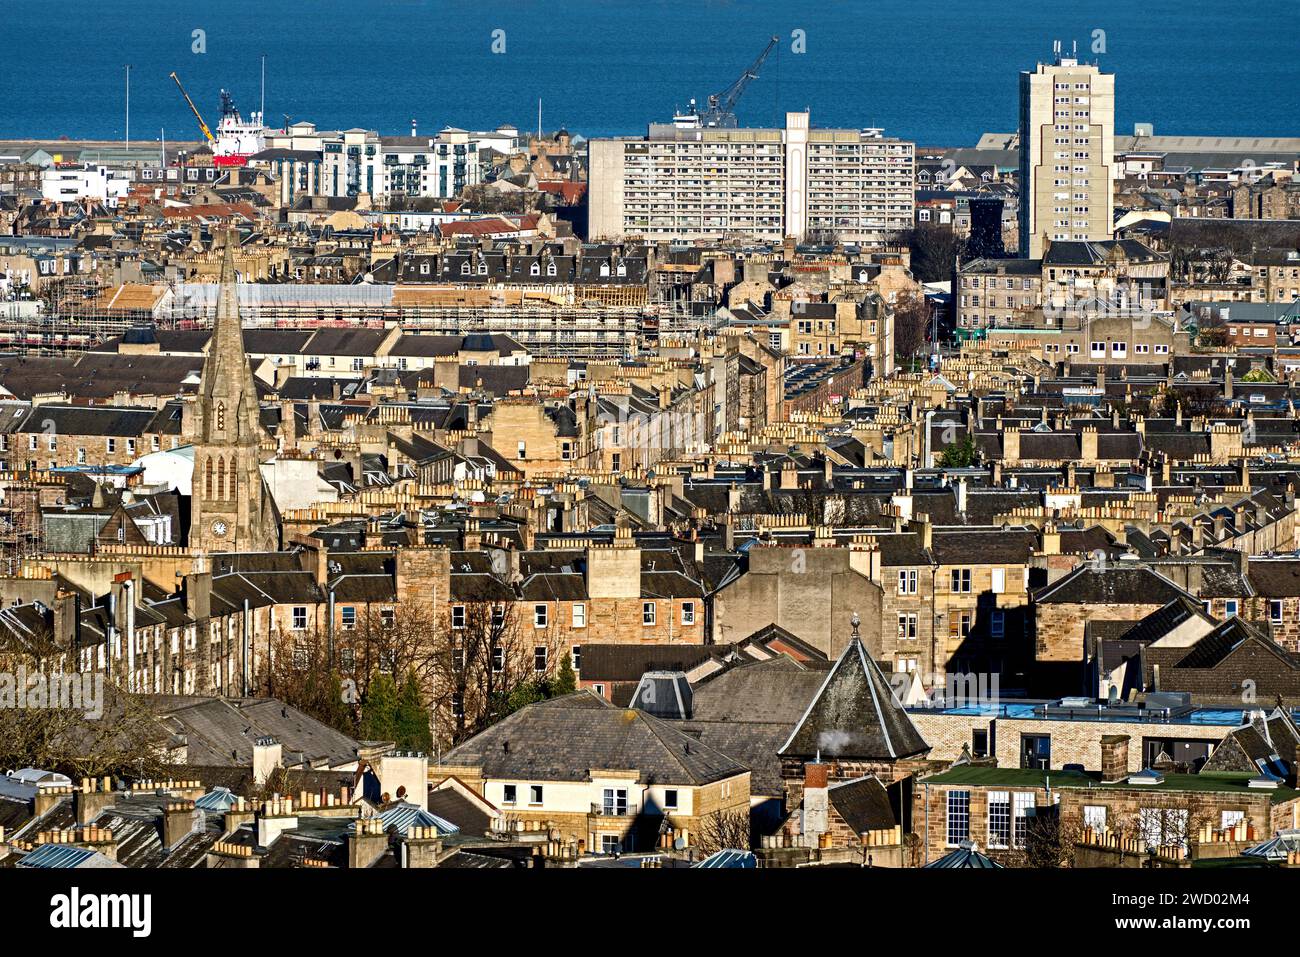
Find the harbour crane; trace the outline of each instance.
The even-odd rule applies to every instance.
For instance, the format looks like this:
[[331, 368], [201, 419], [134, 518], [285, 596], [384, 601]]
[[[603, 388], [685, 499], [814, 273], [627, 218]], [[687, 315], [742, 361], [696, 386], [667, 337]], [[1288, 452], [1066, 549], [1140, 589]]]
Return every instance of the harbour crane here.
[[182, 84], [176, 72], [170, 72], [170, 77], [176, 84], [189, 107], [198, 121], [201, 131], [206, 140], [209, 145], [215, 145], [216, 140], [214, 136], [197, 107], [188, 94]]
[[758, 71], [778, 45], [781, 39], [777, 36], [772, 36], [764, 50], [742, 74], [725, 90], [708, 96], [706, 109], [700, 116], [700, 125], [706, 127], [737, 128], [737, 118], [734, 112], [735, 105], [751, 81], [758, 77]]

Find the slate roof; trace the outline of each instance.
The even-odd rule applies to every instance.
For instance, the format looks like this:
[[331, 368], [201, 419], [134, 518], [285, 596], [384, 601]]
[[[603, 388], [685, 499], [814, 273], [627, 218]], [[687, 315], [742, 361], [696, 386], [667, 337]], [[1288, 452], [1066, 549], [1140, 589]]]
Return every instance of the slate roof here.
[[1220, 664], [1242, 643], [1249, 640], [1260, 640], [1277, 653], [1280, 662], [1295, 667], [1295, 662], [1285, 651], [1261, 635], [1239, 618], [1233, 617], [1222, 623], [1199, 640], [1177, 663], [1178, 668], [1213, 668]]
[[854, 832], [860, 834], [866, 831], [893, 828], [898, 822], [887, 790], [877, 777], [870, 776], [833, 784], [828, 789], [828, 799], [831, 806]]
[[1294, 763], [1297, 745], [1300, 745], [1300, 730], [1288, 712], [1279, 707], [1266, 717], [1262, 711], [1255, 713], [1248, 724], [1230, 733], [1215, 749], [1201, 771], [1229, 771], [1272, 774], [1283, 779], [1295, 774]]
[[65, 406], [46, 404], [32, 410], [17, 431], [81, 436], [86, 435], [121, 437], [140, 437], [157, 415], [156, 410], [149, 408], [98, 406]]
[[1137, 564], [1109, 565], [1101, 569], [1085, 564], [1059, 580], [1039, 590], [1032, 597], [1037, 604], [1115, 604], [1164, 605], [1188, 594], [1166, 578], [1146, 566]]
[[1119, 636], [1119, 640], [1144, 644], [1148, 644], [1159, 639], [1193, 617], [1205, 617], [1201, 603], [1189, 595], [1180, 595], [1131, 626]]
[[663, 719], [690, 719], [692, 712], [692, 689], [684, 673], [677, 671], [647, 671], [641, 678], [629, 701], [629, 705]]
[[868, 760], [894, 760], [927, 753], [930, 749], [896, 697], [880, 669], [868, 656], [860, 640], [855, 638], [847, 646], [793, 732], [778, 752], [783, 755], [811, 758], [815, 756]]
[[298, 754], [313, 764], [344, 765], [356, 760], [357, 742], [300, 711], [273, 698], [212, 698], [165, 696], [152, 696], [150, 701], [166, 728], [186, 737], [188, 763], [210, 766], [251, 766], [253, 744], [258, 737], [271, 736], [281, 743], [287, 764]]
[[1290, 558], [1251, 558], [1248, 569], [1248, 578], [1256, 593], [1261, 596], [1271, 598], [1279, 598], [1300, 596], [1300, 559]]
[[443, 755], [443, 765], [481, 768], [484, 778], [544, 781], [588, 781], [592, 768], [638, 770], [638, 783], [700, 785], [732, 777], [748, 770], [727, 756], [690, 737], [669, 723], [636, 710], [618, 708], [588, 690], [527, 706]]
[[972, 845], [960, 847], [940, 858], [923, 866], [925, 868], [948, 869], [1003, 869], [1002, 865], [978, 851]]
[[466, 797], [452, 788], [442, 788], [428, 792], [427, 809], [433, 814], [459, 828], [462, 833], [469, 835], [484, 835], [489, 831], [492, 821], [491, 816]]
[[1038, 547], [1038, 533], [1030, 529], [1001, 529], [973, 530], [954, 531], [936, 530], [932, 536], [932, 553], [938, 565], [987, 564], [999, 563], [1012, 564], [1026, 563]]

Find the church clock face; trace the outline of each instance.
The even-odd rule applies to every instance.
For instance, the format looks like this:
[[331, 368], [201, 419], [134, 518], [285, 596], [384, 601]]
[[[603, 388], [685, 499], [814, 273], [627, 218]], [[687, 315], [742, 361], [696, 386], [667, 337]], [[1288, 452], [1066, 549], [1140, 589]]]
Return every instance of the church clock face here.
[[227, 523], [223, 520], [218, 519], [212, 523], [211, 527], [213, 534], [219, 537], [224, 537], [229, 529]]

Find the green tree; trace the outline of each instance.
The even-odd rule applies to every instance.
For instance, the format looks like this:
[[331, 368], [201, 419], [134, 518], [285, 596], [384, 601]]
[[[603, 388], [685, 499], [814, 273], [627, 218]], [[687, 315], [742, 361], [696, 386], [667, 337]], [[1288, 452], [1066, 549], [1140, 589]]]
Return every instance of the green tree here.
[[353, 714], [344, 700], [344, 686], [341, 674], [335, 669], [324, 675], [312, 668], [305, 679], [301, 704], [297, 705], [306, 713], [327, 725], [350, 736], [357, 731]]
[[428, 752], [432, 750], [432, 738], [430, 726], [430, 715], [424, 703], [419, 681], [414, 670], [410, 670], [407, 675], [398, 693], [395, 707], [393, 737], [399, 749]]
[[961, 439], [946, 448], [940, 457], [940, 465], [945, 468], [952, 468], [967, 467], [974, 464], [977, 450], [974, 442], [969, 435], [964, 435]]
[[374, 674], [368, 684], [361, 709], [360, 733], [363, 739], [376, 741], [393, 740], [396, 736], [398, 697], [397, 687], [391, 675], [385, 672]]
[[570, 694], [577, 690], [577, 678], [572, 666], [570, 655], [566, 653], [562, 657], [560, 664], [554, 675], [547, 677], [536, 677], [525, 681], [506, 691], [500, 692], [496, 697], [496, 704], [493, 710], [499, 719], [532, 704], [552, 698]]
[[565, 653], [562, 658], [558, 672], [552, 680], [551, 687], [551, 696], [556, 697], [574, 693], [577, 689], [577, 679], [573, 668], [570, 654]]

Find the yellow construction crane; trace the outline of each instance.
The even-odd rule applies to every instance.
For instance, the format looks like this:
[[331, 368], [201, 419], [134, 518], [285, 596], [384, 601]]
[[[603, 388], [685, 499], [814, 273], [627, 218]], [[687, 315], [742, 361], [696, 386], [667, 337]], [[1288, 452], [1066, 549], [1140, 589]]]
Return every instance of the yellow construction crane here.
[[170, 72], [170, 78], [173, 79], [185, 100], [198, 121], [201, 131], [209, 144], [215, 144], [215, 138], [206, 122], [204, 120], [198, 109], [184, 88], [176, 72]]

